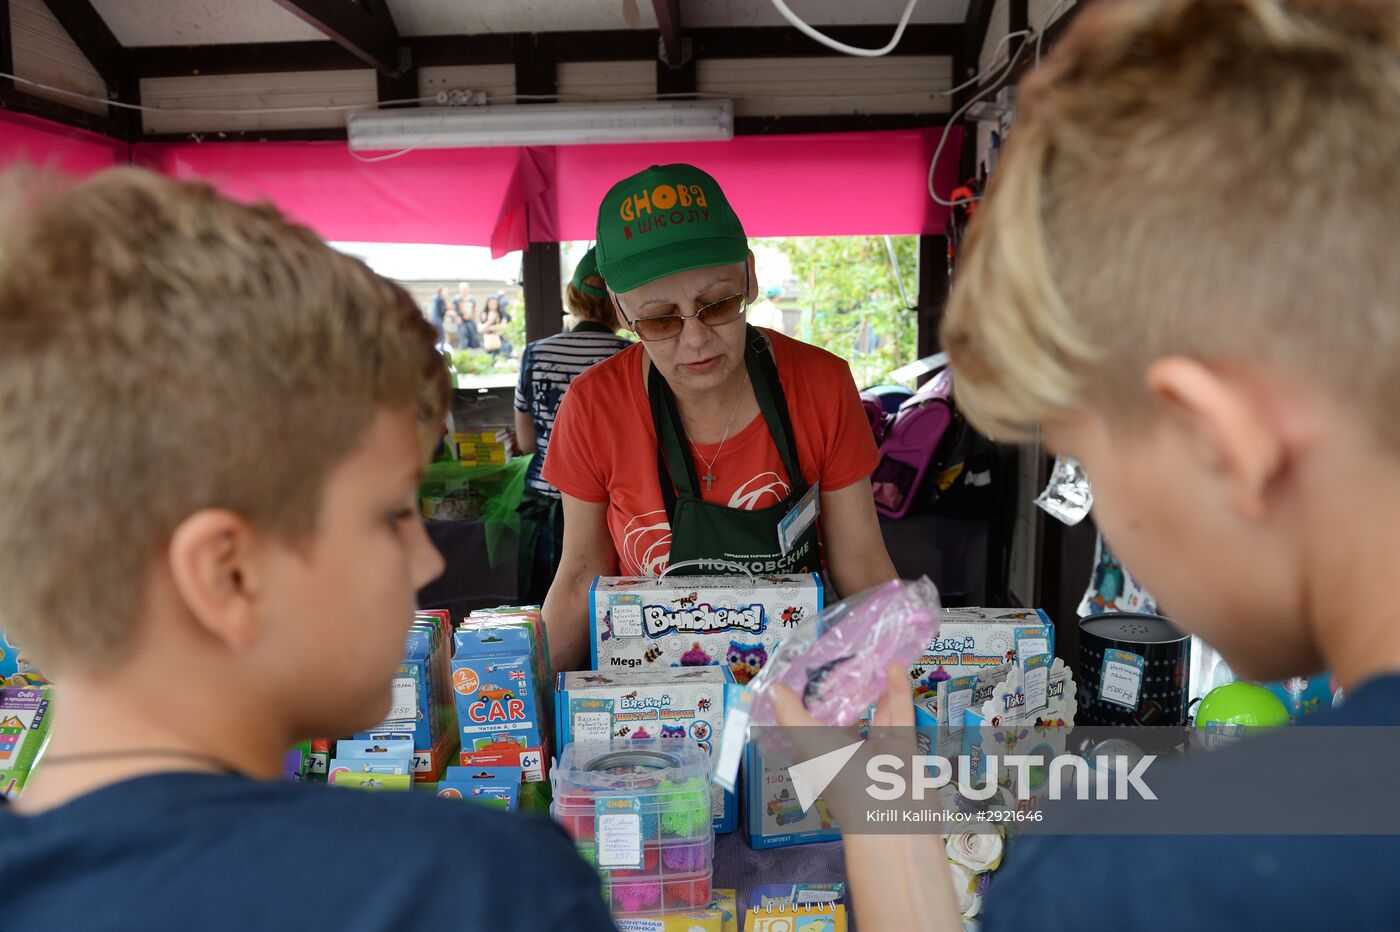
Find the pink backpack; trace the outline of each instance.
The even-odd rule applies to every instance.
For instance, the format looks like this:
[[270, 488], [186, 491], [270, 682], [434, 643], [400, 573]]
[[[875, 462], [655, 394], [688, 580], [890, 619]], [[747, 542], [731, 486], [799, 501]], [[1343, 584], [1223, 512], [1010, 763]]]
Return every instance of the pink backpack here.
[[879, 442], [881, 459], [871, 480], [877, 513], [892, 519], [902, 518], [908, 511], [936, 453], [938, 447], [953, 419], [951, 371], [944, 369], [936, 374], [918, 393], [902, 404]]

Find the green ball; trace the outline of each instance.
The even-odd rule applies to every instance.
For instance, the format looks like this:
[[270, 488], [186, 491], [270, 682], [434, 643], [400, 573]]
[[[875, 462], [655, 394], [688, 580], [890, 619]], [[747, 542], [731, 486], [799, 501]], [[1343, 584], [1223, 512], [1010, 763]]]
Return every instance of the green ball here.
[[1287, 709], [1279, 698], [1266, 688], [1249, 682], [1234, 682], [1215, 688], [1202, 699], [1195, 718], [1196, 726], [1202, 730], [1211, 725], [1236, 725], [1250, 727], [1275, 727], [1289, 724], [1290, 717]]

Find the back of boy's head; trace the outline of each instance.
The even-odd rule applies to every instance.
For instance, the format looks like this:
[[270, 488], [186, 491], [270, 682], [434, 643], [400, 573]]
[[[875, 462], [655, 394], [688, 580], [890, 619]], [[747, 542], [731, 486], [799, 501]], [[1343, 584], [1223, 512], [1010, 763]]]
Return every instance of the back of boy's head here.
[[1150, 409], [1142, 377], [1151, 360], [1176, 353], [1207, 361], [1255, 362], [1305, 377], [1354, 408], [1388, 446], [1400, 450], [1400, 423], [1393, 400], [1400, 396], [1400, 263], [1391, 255], [1400, 238], [1400, 14], [1385, 0], [1096, 0], [1084, 6], [1061, 46], [1024, 83], [1015, 128], [964, 250], [942, 336], [959, 381], [959, 398], [972, 420], [999, 438], [1023, 437], [1036, 423], [1064, 418], [1086, 407], [1124, 424]]
[[32, 174], [5, 177], [7, 215], [0, 230], [0, 554], [0, 627], [48, 670], [116, 663], [129, 643], [148, 567], [181, 521], [204, 507], [230, 508], [278, 539], [300, 545], [315, 528], [321, 491], [331, 471], [353, 448], [378, 410], [412, 406], [425, 418], [441, 413], [449, 389], [432, 327], [403, 290], [329, 248], [308, 229], [288, 223], [273, 207], [232, 204], [203, 184], [177, 182], [132, 168], [107, 172], [64, 190], [35, 195]]

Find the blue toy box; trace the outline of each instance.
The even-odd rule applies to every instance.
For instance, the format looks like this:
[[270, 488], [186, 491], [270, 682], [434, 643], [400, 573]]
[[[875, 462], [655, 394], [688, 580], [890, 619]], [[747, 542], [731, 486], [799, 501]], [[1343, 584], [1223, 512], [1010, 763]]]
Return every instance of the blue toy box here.
[[[573, 741], [608, 741], [615, 738], [642, 740], [671, 738], [691, 740], [713, 759], [720, 744], [727, 690], [736, 687], [729, 670], [712, 666], [692, 668], [660, 668], [650, 671], [567, 672], [558, 675], [555, 698], [556, 745], [559, 753]], [[713, 825], [715, 833], [733, 832], [737, 827], [737, 801], [734, 794], [711, 785]]]
[[459, 628], [455, 636], [455, 649], [451, 667], [462, 753], [542, 748], [546, 732], [545, 707], [537, 690], [533, 641], [529, 628], [520, 624], [493, 624], [488, 622]]
[[395, 674], [391, 709], [385, 720], [373, 729], [357, 733], [354, 738], [365, 741], [410, 740], [414, 749], [412, 773], [417, 782], [433, 782], [451, 761], [457, 739], [453, 720], [449, 660], [451, 622], [447, 611], [417, 612], [415, 621], [406, 638], [404, 659]]

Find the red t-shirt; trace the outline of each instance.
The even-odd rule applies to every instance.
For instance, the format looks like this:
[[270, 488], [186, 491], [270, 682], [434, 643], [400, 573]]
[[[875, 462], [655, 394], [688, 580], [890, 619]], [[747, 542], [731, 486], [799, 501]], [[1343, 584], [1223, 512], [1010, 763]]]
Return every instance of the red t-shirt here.
[[[543, 478], [565, 494], [590, 502], [608, 504], [607, 519], [622, 575], [658, 575], [668, 564], [671, 536], [658, 476], [655, 432], [637, 344], [594, 366], [574, 380], [559, 409], [543, 469]], [[829, 493], [870, 476], [880, 458], [847, 361], [825, 351], [768, 330], [780, 379], [787, 400], [805, 481]], [[725, 443], [720, 459], [714, 465], [715, 484], [712, 491], [699, 490], [705, 501], [750, 510], [782, 503], [790, 493], [787, 472], [761, 413]], [[719, 445], [698, 445], [705, 459], [714, 457]], [[697, 474], [705, 474], [704, 460], [695, 457]]]

